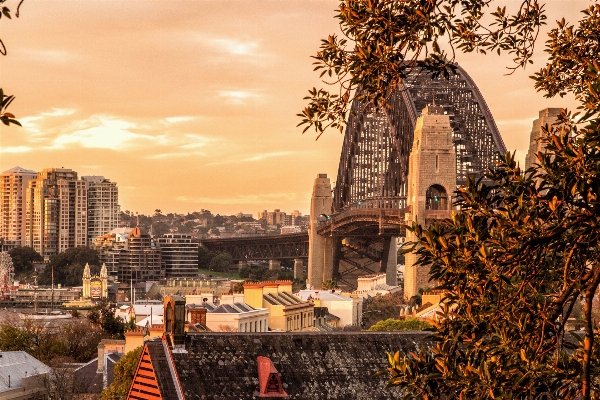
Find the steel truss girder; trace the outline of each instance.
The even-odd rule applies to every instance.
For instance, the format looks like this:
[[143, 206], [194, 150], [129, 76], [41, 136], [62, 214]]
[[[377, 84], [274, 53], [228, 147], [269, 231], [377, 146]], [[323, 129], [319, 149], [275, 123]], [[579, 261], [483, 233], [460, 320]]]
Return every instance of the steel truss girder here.
[[348, 290], [353, 290], [357, 288], [357, 283], [356, 279], [358, 276], [374, 274], [381, 272], [381, 255], [375, 260], [372, 253], [375, 247], [385, 247], [385, 241], [390, 239], [380, 236], [372, 236], [368, 238], [354, 239], [361, 243], [343, 243], [340, 237], [334, 238], [334, 247], [335, 258], [333, 274], [333, 279], [339, 283], [346, 285]]
[[[390, 94], [389, 107], [381, 111], [375, 111], [373, 107], [367, 104], [356, 102], [352, 104], [351, 113], [345, 135], [334, 193], [334, 206], [336, 210], [360, 207], [362, 203], [381, 198], [398, 199], [401, 208], [405, 199], [408, 174], [408, 158], [412, 147], [414, 127], [423, 108], [429, 104], [441, 105], [450, 117], [457, 160], [457, 185], [463, 184], [470, 175], [481, 176], [486, 169], [494, 166], [506, 149], [492, 115], [478, 88], [464, 69], [457, 65], [457, 74], [448, 79], [442, 78], [432, 79], [422, 74], [411, 73], [404, 83]], [[371, 208], [381, 208], [381, 202], [375, 201]]]
[[255, 260], [287, 259], [308, 258], [308, 233], [298, 233], [285, 235], [261, 236], [242, 238], [204, 239], [200, 244], [213, 251], [221, 251], [229, 253], [232, 257], [234, 261]]

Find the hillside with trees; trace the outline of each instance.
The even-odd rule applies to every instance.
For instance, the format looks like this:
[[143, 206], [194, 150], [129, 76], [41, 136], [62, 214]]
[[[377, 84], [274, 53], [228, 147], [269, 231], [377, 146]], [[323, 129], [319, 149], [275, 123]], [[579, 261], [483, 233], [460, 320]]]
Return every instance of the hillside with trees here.
[[[264, 218], [258, 220], [248, 216], [239, 215], [227, 215], [213, 214], [208, 210], [203, 210], [186, 214], [164, 213], [159, 208], [151, 215], [137, 214], [127, 210], [120, 213], [120, 227], [134, 227], [139, 223], [140, 228], [154, 236], [159, 236], [169, 233], [181, 233], [188, 234], [196, 238], [245, 236], [272, 234], [280, 234], [280, 228], [269, 226]], [[304, 217], [297, 217], [295, 223], [305, 230], [309, 221]]]

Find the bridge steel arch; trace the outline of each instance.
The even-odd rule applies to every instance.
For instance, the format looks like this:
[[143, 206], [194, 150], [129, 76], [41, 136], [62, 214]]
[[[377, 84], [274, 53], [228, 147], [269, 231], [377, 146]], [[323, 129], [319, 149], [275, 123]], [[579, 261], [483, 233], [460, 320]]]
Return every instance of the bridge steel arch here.
[[487, 168], [492, 167], [502, 154], [506, 154], [506, 148], [490, 111], [481, 93], [474, 82], [464, 69], [457, 65], [457, 74], [448, 78], [433, 78], [414, 72], [391, 94], [388, 109], [377, 111], [370, 105], [358, 102], [353, 102], [343, 144], [334, 194], [334, 210], [358, 208], [404, 208], [408, 172], [408, 158], [412, 147], [415, 124], [423, 108], [429, 104], [441, 105], [450, 117], [457, 160], [457, 185], [465, 184], [468, 175], [481, 176]]
[[[432, 78], [423, 73], [411, 72], [401, 85], [391, 92], [388, 102], [390, 106], [378, 111], [370, 104], [354, 101], [345, 134], [334, 192], [333, 207], [331, 219], [319, 229], [319, 234], [333, 237], [333, 278], [351, 287], [355, 285], [355, 279], [366, 272], [387, 274], [387, 283], [391, 285], [396, 283], [396, 237], [404, 234], [398, 228], [380, 229], [378, 233], [372, 234], [373, 228], [377, 229], [377, 210], [401, 214], [405, 211], [409, 172], [409, 157], [413, 144], [415, 125], [423, 109], [430, 104], [442, 106], [445, 114], [449, 115], [456, 158], [456, 186], [464, 184], [469, 176], [481, 177], [487, 168], [494, 166], [506, 149], [492, 115], [481, 93], [474, 82], [464, 69], [456, 64], [456, 74], [449, 77]], [[359, 209], [372, 209], [373, 220], [363, 221], [353, 213]], [[379, 226], [399, 224], [397, 220], [386, 216]], [[371, 214], [361, 213], [363, 220]], [[372, 254], [380, 254], [380, 258], [374, 259]]]

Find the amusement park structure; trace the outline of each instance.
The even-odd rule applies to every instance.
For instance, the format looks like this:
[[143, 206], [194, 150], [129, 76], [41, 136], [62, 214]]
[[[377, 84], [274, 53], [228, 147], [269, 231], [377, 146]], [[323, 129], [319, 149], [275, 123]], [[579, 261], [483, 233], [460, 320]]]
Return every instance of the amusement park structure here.
[[8, 252], [0, 252], [0, 298], [4, 299], [10, 296], [10, 288], [9, 283], [13, 284], [12, 283], [12, 279], [14, 270], [12, 260]]

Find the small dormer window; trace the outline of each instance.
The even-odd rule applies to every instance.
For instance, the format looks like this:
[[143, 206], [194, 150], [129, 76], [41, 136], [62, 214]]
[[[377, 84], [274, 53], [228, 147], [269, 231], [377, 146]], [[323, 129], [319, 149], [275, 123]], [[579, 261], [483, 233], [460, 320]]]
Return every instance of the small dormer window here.
[[268, 357], [258, 356], [257, 360], [259, 383], [259, 397], [277, 397], [286, 398], [288, 395], [283, 388], [279, 374], [272, 361]]
[[280, 383], [278, 379], [276, 374], [270, 374], [267, 384], [266, 393], [279, 393], [280, 391]]

